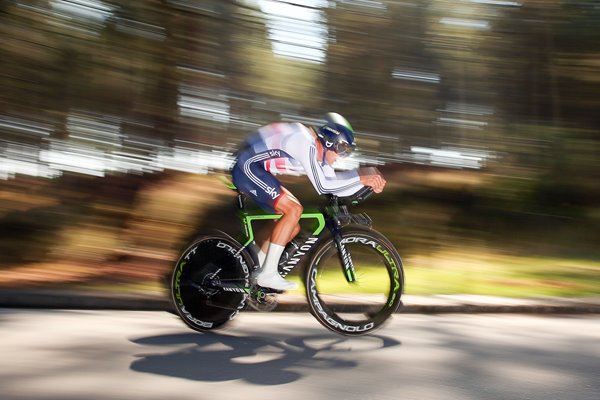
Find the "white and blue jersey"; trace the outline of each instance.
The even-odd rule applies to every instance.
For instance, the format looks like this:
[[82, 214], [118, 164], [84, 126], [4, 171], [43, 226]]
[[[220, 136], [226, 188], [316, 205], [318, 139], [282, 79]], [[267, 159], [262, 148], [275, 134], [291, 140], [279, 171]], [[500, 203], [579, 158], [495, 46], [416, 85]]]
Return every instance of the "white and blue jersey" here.
[[281, 183], [275, 178], [274, 174], [292, 174], [305, 173], [319, 194], [331, 193], [340, 196], [348, 196], [354, 194], [363, 187], [357, 171], [335, 171], [332, 166], [321, 162], [322, 155], [317, 154], [316, 139], [307, 127], [299, 123], [273, 123], [260, 128], [257, 133], [250, 137], [238, 155], [236, 162], [232, 170], [232, 178], [234, 183], [240, 191], [253, 197], [260, 206], [270, 211], [275, 210], [276, 205], [282, 194]]

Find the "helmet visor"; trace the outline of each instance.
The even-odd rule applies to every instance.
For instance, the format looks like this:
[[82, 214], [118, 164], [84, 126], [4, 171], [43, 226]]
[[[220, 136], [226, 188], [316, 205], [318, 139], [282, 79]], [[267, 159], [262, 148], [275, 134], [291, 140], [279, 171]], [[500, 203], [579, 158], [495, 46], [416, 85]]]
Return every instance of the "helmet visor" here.
[[335, 146], [335, 151], [338, 155], [340, 157], [345, 157], [351, 154], [354, 149], [354, 146], [344, 141], [339, 141]]

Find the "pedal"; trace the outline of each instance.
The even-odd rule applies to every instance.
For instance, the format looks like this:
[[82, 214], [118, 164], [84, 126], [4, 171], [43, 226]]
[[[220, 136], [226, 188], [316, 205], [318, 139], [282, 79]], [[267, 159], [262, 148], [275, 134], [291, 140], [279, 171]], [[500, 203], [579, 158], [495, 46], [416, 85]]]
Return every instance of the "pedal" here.
[[276, 294], [284, 293], [281, 291], [269, 288], [264, 288], [257, 285], [254, 285], [251, 290], [248, 298], [250, 307], [258, 311], [265, 312], [271, 311], [277, 307], [278, 303]]

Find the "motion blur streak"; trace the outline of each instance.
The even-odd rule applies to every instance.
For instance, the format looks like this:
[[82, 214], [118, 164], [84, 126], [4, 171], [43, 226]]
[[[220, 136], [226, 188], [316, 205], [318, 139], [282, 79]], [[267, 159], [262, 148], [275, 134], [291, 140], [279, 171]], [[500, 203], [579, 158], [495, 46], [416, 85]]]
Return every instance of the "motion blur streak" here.
[[[548, 0], [282, 0], [11, 0], [0, 4], [0, 285], [71, 285], [101, 289], [116, 282], [129, 284], [122, 291], [155, 289], [184, 241], [197, 231], [211, 226], [236, 232], [226, 219], [233, 194], [214, 176], [226, 174], [241, 141], [259, 126], [277, 120], [318, 124], [325, 111], [336, 111], [348, 118], [358, 133], [358, 151], [338, 164], [341, 169], [376, 164], [389, 181], [385, 192], [364, 204], [379, 229], [394, 241], [406, 263], [409, 293], [487, 293], [523, 296], [600, 294], [598, 233], [600, 229], [600, 115], [597, 111], [600, 103], [600, 8], [596, 1]], [[283, 182], [308, 205], [320, 201], [301, 177], [286, 177]]]

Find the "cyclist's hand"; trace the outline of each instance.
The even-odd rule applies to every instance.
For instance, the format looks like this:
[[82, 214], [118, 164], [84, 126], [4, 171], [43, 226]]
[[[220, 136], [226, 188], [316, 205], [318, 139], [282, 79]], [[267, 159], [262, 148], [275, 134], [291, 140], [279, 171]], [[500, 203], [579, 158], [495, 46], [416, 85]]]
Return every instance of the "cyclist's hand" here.
[[364, 168], [359, 168], [358, 171], [360, 177], [360, 181], [363, 185], [372, 187], [375, 193], [381, 193], [385, 186], [386, 182], [382, 175], [378, 169], [373, 167], [368, 167]]

